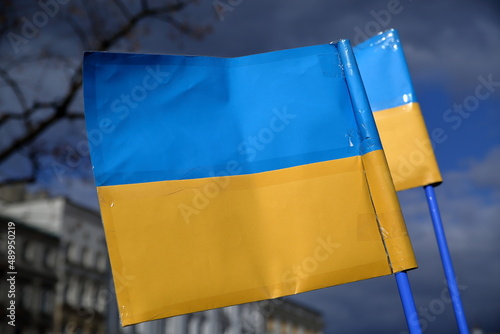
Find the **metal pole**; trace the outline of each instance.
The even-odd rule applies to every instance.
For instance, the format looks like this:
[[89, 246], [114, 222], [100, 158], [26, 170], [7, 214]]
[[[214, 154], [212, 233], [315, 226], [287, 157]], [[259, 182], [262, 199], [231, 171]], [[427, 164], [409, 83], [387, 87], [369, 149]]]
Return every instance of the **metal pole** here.
[[456, 319], [460, 334], [468, 334], [469, 332], [458, 288], [449, 250], [446, 239], [439, 210], [434, 188], [431, 184], [424, 187], [431, 216], [434, 227], [434, 230], [440, 254], [445, 275], [448, 287], [451, 297]]
[[400, 296], [404, 311], [407, 324], [410, 334], [422, 334], [414, 300], [409, 281], [406, 271], [402, 271], [395, 274], [397, 284]]

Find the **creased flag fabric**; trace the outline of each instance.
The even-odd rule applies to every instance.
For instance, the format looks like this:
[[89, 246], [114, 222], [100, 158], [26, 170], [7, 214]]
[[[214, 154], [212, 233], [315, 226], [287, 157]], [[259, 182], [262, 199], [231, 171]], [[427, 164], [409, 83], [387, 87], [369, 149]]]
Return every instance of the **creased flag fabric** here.
[[441, 183], [442, 179], [432, 146], [414, 90], [399, 36], [397, 30], [391, 29], [375, 36], [356, 46], [354, 50], [363, 81], [379, 132], [394, 183], [397, 191], [433, 184]]
[[94, 172], [122, 324], [125, 325], [219, 307], [278, 297], [398, 272], [416, 267], [416, 263], [377, 131], [349, 42], [342, 42], [233, 58], [131, 54], [88, 52], [84, 58], [84, 91], [86, 123]]

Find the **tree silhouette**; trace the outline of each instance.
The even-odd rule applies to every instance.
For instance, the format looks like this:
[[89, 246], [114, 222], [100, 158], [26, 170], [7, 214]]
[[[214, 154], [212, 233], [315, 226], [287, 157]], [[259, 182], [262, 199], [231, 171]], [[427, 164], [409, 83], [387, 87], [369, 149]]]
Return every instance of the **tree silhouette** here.
[[74, 173], [83, 170], [83, 177], [89, 177], [88, 154], [75, 147], [75, 142], [65, 138], [83, 127], [82, 76], [82, 54], [83, 50], [106, 51], [134, 51], [139, 49], [143, 37], [148, 35], [152, 27], [164, 29], [165, 37], [179, 44], [182, 36], [201, 40], [210, 30], [210, 26], [197, 24], [190, 19], [187, 11], [197, 2], [193, 0], [175, 1], [160, 1], [108, 0], [104, 1], [68, 0], [14, 1], [2, 0], [0, 6], [0, 185], [22, 182], [36, 182], [42, 170], [51, 170], [59, 177], [70, 170]]

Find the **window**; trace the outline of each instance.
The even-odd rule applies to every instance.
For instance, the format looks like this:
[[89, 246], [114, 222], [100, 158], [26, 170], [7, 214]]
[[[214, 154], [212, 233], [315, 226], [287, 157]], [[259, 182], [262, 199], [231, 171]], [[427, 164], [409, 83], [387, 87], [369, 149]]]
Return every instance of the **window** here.
[[67, 248], [67, 257], [70, 263], [72, 263], [77, 264], [79, 261], [79, 251], [78, 246], [74, 243], [69, 242]]
[[5, 234], [3, 230], [1, 235], [0, 233], [0, 251], [2, 254], [7, 251], [7, 234]]
[[30, 285], [25, 285], [23, 289], [22, 300], [22, 304], [24, 308], [29, 308], [30, 302], [31, 304], [32, 290]]
[[46, 314], [52, 314], [54, 307], [54, 295], [52, 291], [48, 288], [44, 288], [42, 292], [42, 303], [41, 308], [43, 313]]
[[57, 253], [55, 249], [53, 248], [47, 248], [44, 255], [44, 265], [49, 269], [55, 269], [57, 260]]
[[94, 286], [92, 282], [91, 281], [87, 281], [84, 286], [82, 293], [82, 297], [81, 304], [84, 308], [89, 309], [94, 309], [94, 305], [96, 301], [94, 297], [95, 295]]
[[275, 319], [272, 317], [271, 317], [267, 319], [266, 326], [267, 328], [265, 329], [269, 332], [273, 332], [275, 328]]
[[79, 283], [77, 278], [75, 277], [71, 277], [66, 288], [65, 300], [68, 305], [74, 306], [78, 306], [79, 298]]
[[40, 313], [42, 304], [41, 303], [41, 290], [40, 286], [34, 285], [33, 288], [33, 293], [31, 305], [31, 309], [34, 314], [38, 314]]
[[199, 329], [202, 334], [210, 334], [210, 324], [207, 318], [205, 317], [206, 316], [202, 317], [200, 322]]
[[106, 256], [102, 253], [98, 252], [96, 256], [96, 266], [98, 271], [102, 273], [103, 273], [106, 271], [107, 267], [107, 261]]
[[33, 263], [36, 257], [37, 248], [35, 242], [31, 242], [26, 241], [24, 245], [24, 260], [28, 263]]
[[188, 332], [191, 333], [198, 333], [199, 331], [200, 314], [191, 314], [189, 315], [188, 324]]
[[281, 333], [282, 334], [286, 334], [287, 330], [287, 324], [285, 320], [282, 320], [281, 323], [280, 327]]
[[95, 297], [95, 310], [100, 313], [104, 313], [105, 312], [107, 303], [113, 301], [109, 301], [109, 293], [106, 287], [107, 286], [102, 285], [97, 291], [97, 293]]
[[[3, 291], [0, 294], [0, 304], [5, 304], [9, 303], [8, 293], [3, 293], [4, 291], [8, 291], [9, 290], [6, 286], [10, 285], [6, 280], [2, 279], [0, 281], [0, 291]], [[19, 294], [19, 291], [16, 292]]]
[[85, 247], [82, 251], [82, 258], [83, 266], [85, 266], [87, 268], [92, 268], [94, 264], [93, 261], [93, 251], [89, 248]]

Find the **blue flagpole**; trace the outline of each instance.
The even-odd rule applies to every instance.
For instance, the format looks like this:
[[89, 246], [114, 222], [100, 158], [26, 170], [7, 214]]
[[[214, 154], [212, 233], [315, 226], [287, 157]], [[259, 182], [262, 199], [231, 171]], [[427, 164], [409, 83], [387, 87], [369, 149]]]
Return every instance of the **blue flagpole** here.
[[415, 304], [408, 277], [406, 271], [402, 271], [395, 274], [397, 284], [401, 301], [403, 306], [404, 311], [407, 324], [410, 334], [420, 334], [422, 333]]
[[424, 186], [424, 187], [431, 216], [434, 227], [435, 234], [443, 266], [444, 271], [454, 310], [460, 334], [468, 334], [469, 332], [458, 288], [449, 250], [447, 243], [441, 218], [435, 193], [434, 186], [430, 185]]
[[[378, 133], [370, 106], [357, 64], [349, 40], [340, 40], [337, 44], [339, 55], [344, 66], [344, 72], [351, 96], [356, 118], [362, 126], [359, 128], [362, 132], [363, 142], [362, 151], [371, 145], [380, 144]], [[411, 334], [422, 334], [411, 289], [406, 271], [395, 273], [397, 283], [407, 322]]]

